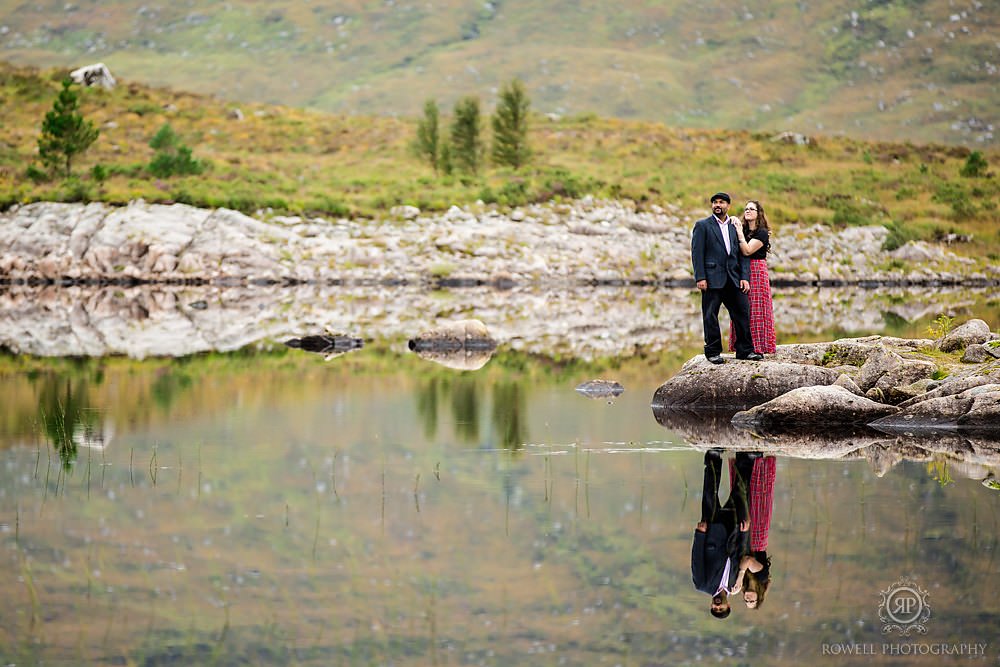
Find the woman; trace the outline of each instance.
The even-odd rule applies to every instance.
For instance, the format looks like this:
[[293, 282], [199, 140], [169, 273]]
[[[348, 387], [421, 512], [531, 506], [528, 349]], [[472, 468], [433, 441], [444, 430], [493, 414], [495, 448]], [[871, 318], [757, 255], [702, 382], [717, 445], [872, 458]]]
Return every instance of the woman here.
[[[774, 354], [776, 350], [776, 339], [773, 316], [773, 308], [766, 257], [770, 249], [769, 236], [769, 225], [764, 210], [759, 201], [753, 200], [747, 203], [744, 210], [742, 224], [732, 218], [737, 233], [740, 249], [743, 255], [748, 257], [750, 262], [750, 290], [748, 295], [750, 304], [750, 321], [751, 337], [754, 349], [759, 354]], [[729, 341], [729, 351], [735, 351], [735, 330], [731, 322]]]
[[[759, 609], [771, 582], [771, 560], [767, 552], [770, 525], [773, 507], [774, 484], [776, 476], [776, 460], [774, 456], [764, 456], [759, 452], [752, 452], [748, 455], [753, 459], [753, 467], [748, 488], [748, 494], [750, 525], [750, 554], [742, 557], [733, 594], [742, 590], [745, 604], [749, 609]], [[731, 461], [730, 466], [730, 484], [735, 482], [735, 470]]]
[[760, 609], [771, 581], [770, 572], [771, 561], [765, 552], [756, 552], [752, 555], [747, 555], [742, 558], [736, 584], [732, 593], [742, 592], [744, 603], [748, 609]]

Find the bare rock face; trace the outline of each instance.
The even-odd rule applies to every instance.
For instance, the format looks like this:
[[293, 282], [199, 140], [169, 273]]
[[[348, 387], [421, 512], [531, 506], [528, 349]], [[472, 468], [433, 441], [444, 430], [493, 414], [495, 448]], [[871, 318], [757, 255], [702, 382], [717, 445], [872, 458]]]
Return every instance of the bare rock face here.
[[858, 386], [865, 392], [873, 388], [881, 377], [890, 371], [899, 367], [904, 363], [901, 356], [881, 345], [876, 345], [869, 352], [856, 379]]
[[859, 396], [864, 395], [857, 383], [849, 376], [842, 373], [834, 383], [834, 386], [839, 386], [848, 390], [852, 393]]
[[941, 351], [948, 352], [965, 348], [972, 344], [982, 344], [991, 340], [992, 334], [988, 324], [980, 319], [971, 319], [957, 327], [941, 339], [938, 346]]
[[911, 432], [931, 429], [948, 428], [961, 428], [1000, 431], [1000, 384], [991, 383], [974, 386], [953, 394], [944, 394], [909, 404], [899, 412], [872, 422], [872, 426], [884, 430]]
[[993, 358], [987, 347], [983, 344], [973, 343], [966, 347], [961, 360], [964, 363], [982, 363]]
[[734, 415], [733, 423], [739, 426], [760, 427], [770, 430], [790, 430], [807, 426], [814, 427], [824, 425], [838, 426], [867, 424], [878, 418], [897, 412], [898, 408], [879, 403], [857, 395], [842, 386], [811, 386], [794, 389], [772, 400]]
[[765, 402], [796, 388], [817, 385], [829, 385], [834, 383], [840, 374], [832, 370], [812, 365], [769, 361], [755, 362], [729, 359], [726, 364], [715, 366], [700, 356], [688, 361], [678, 374], [659, 387], [654, 394], [652, 402], [653, 407], [674, 407], [708, 409], [727, 408], [743, 408]]

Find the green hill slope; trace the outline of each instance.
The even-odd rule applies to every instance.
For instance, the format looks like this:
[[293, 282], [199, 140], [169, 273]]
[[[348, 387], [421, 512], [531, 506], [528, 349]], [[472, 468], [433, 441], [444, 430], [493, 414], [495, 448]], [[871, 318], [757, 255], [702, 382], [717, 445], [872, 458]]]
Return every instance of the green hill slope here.
[[652, 120], [682, 127], [797, 131], [884, 139], [991, 145], [996, 142], [993, 124], [1000, 99], [1000, 3], [944, 0], [877, 0], [804, 3], [798, 0], [751, 0], [741, 3], [690, 0], [598, 2], [591, 0], [424, 0], [342, 1], [335, 4], [294, 0], [219, 3], [203, 0], [172, 3], [125, 0], [86, 2], [0, 0], [0, 58], [19, 63], [72, 67], [103, 60], [116, 76], [239, 100], [307, 107], [350, 114], [416, 115], [425, 99], [433, 96], [447, 108], [460, 96], [476, 93], [491, 107], [499, 84], [516, 76], [525, 81], [536, 111], [566, 115], [591, 112], [604, 116]]
[[[73, 177], [32, 180], [28, 166], [40, 167], [37, 145], [42, 119], [51, 107], [67, 70], [42, 71], [0, 63], [0, 208], [29, 201], [102, 201], [121, 204], [140, 197], [152, 202], [180, 202], [254, 212], [263, 207], [298, 214], [382, 216], [395, 204], [411, 204], [432, 212], [480, 200], [509, 207], [531, 202], [591, 195], [634, 201], [638, 207], [679, 206], [678, 213], [706, 210], [705, 196], [720, 188], [729, 190], [739, 204], [750, 198], [763, 200], [774, 223], [801, 222], [839, 226], [881, 224], [890, 228], [894, 245], [911, 238], [941, 239], [953, 234], [972, 238], [956, 250], [1000, 260], [1000, 180], [994, 176], [1000, 150], [985, 147], [978, 156], [988, 165], [973, 176], [960, 175], [972, 151], [964, 146], [864, 141], [841, 137], [814, 137], [808, 145], [780, 142], [770, 133], [735, 130], [677, 129], [658, 123], [580, 115], [556, 119], [537, 114], [532, 117], [528, 138], [535, 157], [519, 172], [490, 165], [477, 176], [437, 176], [408, 150], [416, 132], [416, 119], [332, 114], [282, 106], [242, 105], [240, 114], [217, 98], [147, 86], [126, 80], [111, 91], [96, 88], [78, 89], [81, 113], [101, 130], [96, 142], [73, 162]], [[155, 153], [148, 143], [167, 122], [207, 168], [203, 174], [155, 178], [147, 167]]]

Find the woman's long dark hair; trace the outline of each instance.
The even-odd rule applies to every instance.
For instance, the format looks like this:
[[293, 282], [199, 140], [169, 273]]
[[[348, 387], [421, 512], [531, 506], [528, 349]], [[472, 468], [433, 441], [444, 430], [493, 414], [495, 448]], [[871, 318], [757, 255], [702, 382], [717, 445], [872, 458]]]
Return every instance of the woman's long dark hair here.
[[[747, 204], [753, 204], [756, 206], [758, 214], [757, 219], [757, 228], [770, 232], [768, 220], [761, 203], [757, 200], [750, 200]], [[745, 238], [749, 239], [751, 232], [749, 225], [745, 218], [745, 210], [741, 220]], [[769, 239], [765, 249], [765, 253], [770, 253], [770, 242]]]
[[743, 591], [752, 591], [757, 593], [757, 600], [756, 605], [752, 608], [759, 610], [763, 604], [765, 596], [771, 582], [771, 575], [770, 571], [771, 563], [771, 559], [765, 551], [753, 552], [752, 556], [764, 566], [758, 573], [753, 573], [748, 570], [744, 573]]

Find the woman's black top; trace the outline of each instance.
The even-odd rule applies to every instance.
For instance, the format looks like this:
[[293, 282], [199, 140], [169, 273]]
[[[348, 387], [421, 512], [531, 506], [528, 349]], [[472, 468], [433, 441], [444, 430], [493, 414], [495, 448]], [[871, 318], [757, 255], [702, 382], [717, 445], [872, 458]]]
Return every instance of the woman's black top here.
[[748, 244], [753, 239], [758, 239], [764, 245], [751, 255], [748, 256], [748, 259], [765, 259], [770, 247], [769, 242], [769, 234], [768, 230], [758, 228], [750, 232], [745, 231], [745, 237]]

